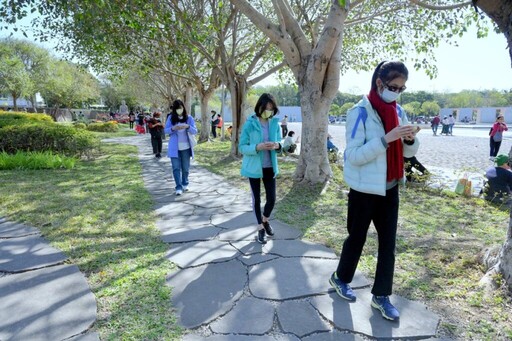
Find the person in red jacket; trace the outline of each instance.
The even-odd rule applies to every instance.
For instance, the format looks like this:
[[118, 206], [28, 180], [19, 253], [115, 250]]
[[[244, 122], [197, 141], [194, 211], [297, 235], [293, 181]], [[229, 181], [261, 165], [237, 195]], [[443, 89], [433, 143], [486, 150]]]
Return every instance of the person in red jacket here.
[[437, 115], [432, 119], [431, 124], [431, 126], [433, 133], [434, 136], [438, 135], [437, 134], [438, 127], [441, 121], [439, 115]]
[[222, 131], [223, 121], [223, 117], [222, 119], [221, 114], [217, 114], [217, 122], [218, 120], [216, 127], [218, 131], [217, 135], [221, 136], [220, 135]]
[[499, 115], [496, 120], [496, 121], [493, 125], [492, 129], [490, 131], [490, 160], [493, 161], [498, 153], [500, 148], [503, 137], [503, 132], [509, 130], [505, 122], [503, 115]]

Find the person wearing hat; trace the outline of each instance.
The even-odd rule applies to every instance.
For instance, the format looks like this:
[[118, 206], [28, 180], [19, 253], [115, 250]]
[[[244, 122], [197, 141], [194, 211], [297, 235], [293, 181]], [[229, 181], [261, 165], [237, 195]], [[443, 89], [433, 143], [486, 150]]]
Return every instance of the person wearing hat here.
[[508, 205], [512, 202], [511, 198], [512, 190], [512, 173], [511, 168], [508, 163], [509, 159], [507, 155], [500, 154], [495, 159], [496, 167], [492, 167], [488, 169], [485, 175], [488, 180], [484, 193], [484, 198], [490, 202], [504, 204]]

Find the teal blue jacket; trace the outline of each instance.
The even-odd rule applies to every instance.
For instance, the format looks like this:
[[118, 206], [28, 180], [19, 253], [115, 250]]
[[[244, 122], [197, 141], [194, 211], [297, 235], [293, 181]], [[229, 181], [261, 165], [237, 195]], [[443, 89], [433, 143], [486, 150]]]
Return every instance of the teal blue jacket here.
[[[239, 152], [243, 155], [241, 171], [241, 176], [252, 178], [263, 178], [263, 173], [262, 163], [263, 161], [263, 151], [256, 151], [256, 145], [263, 142], [263, 136], [261, 126], [258, 118], [255, 114], [248, 118], [243, 127], [242, 130], [239, 143]], [[269, 120], [269, 142], [276, 142], [280, 144], [281, 138], [281, 129], [279, 125], [279, 118], [274, 117]], [[270, 153], [274, 174], [274, 176], [277, 176], [279, 172], [277, 160], [277, 152], [280, 150], [271, 150]]]

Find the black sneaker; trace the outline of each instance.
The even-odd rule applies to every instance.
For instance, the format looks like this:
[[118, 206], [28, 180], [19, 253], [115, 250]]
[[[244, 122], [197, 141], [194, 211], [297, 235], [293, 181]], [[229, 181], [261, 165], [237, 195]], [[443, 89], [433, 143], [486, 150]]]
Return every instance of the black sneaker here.
[[267, 235], [272, 236], [274, 236], [274, 232], [269, 222], [268, 221], [266, 222], [262, 222], [262, 224]]
[[267, 242], [265, 235], [265, 229], [260, 229], [259, 231], [258, 229], [257, 241], [261, 244], [266, 244]]

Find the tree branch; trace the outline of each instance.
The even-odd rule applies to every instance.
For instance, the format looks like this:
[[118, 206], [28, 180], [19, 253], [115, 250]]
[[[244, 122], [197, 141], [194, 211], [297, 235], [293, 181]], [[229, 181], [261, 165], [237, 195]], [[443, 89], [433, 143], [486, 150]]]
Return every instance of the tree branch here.
[[463, 3], [449, 5], [443, 6], [432, 5], [419, 0], [408, 0], [412, 3], [424, 8], [432, 10], [448, 10], [460, 8], [467, 6], [472, 4], [472, 1], [470, 0]]

